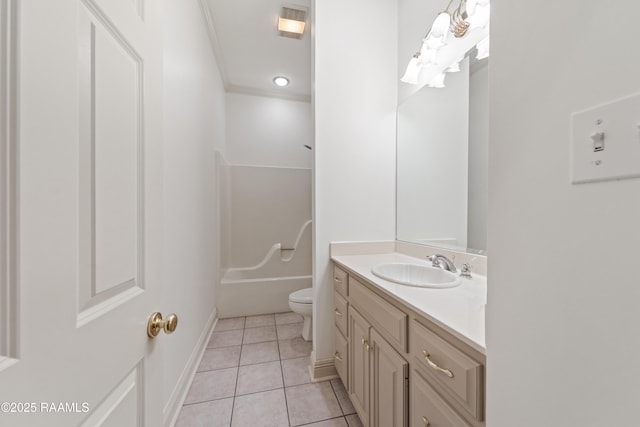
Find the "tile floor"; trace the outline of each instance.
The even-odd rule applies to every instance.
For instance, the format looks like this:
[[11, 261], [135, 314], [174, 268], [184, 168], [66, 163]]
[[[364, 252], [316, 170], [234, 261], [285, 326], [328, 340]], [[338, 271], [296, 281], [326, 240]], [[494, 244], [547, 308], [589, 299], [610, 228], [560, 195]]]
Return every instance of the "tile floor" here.
[[287, 427], [300, 426], [331, 427], [362, 427], [340, 379], [312, 384], [308, 371], [309, 357], [313, 346], [301, 338], [302, 317], [293, 312], [255, 316], [219, 320], [213, 333], [185, 401], [175, 427]]

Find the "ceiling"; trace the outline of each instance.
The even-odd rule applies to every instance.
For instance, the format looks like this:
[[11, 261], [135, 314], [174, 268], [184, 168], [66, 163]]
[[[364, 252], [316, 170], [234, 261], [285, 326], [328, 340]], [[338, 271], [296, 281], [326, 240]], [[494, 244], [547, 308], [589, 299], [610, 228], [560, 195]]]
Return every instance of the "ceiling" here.
[[[309, 101], [311, 92], [311, 60], [310, 25], [310, 0], [294, 0], [290, 1], [274, 0], [202, 0], [207, 5], [205, 12], [214, 51], [227, 91], [277, 97], [305, 101]], [[303, 37], [299, 40], [280, 36], [276, 26], [282, 6], [307, 9], [307, 23]], [[283, 88], [276, 87], [272, 79], [277, 76], [284, 76], [290, 80], [290, 84]]]

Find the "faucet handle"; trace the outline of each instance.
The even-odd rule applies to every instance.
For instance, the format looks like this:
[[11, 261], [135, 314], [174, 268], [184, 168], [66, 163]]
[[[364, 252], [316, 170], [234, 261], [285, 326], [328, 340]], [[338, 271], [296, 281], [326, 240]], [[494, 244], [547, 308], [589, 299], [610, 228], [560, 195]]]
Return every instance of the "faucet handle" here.
[[440, 268], [440, 263], [437, 254], [435, 254], [427, 256], [427, 259], [432, 262], [432, 267], [439, 268]]
[[460, 275], [462, 277], [471, 278], [471, 265], [467, 263], [464, 263], [461, 270]]

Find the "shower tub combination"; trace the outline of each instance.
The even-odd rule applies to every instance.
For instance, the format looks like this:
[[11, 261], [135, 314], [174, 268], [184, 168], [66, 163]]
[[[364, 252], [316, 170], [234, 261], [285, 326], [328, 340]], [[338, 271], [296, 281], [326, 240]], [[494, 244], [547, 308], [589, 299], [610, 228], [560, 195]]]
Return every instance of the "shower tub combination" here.
[[311, 219], [302, 224], [294, 245], [290, 248], [283, 248], [281, 243], [274, 243], [260, 263], [250, 267], [231, 268], [226, 271], [220, 282], [220, 303], [218, 307], [220, 318], [283, 312], [289, 311], [288, 298], [290, 293], [300, 289], [312, 287], [311, 264]]

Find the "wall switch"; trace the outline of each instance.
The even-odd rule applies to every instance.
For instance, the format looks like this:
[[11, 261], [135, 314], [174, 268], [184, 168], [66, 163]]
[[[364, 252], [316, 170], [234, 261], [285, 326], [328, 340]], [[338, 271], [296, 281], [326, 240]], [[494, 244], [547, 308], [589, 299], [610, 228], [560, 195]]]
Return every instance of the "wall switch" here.
[[574, 113], [571, 117], [571, 182], [575, 184], [599, 181], [640, 177], [640, 94], [637, 94], [617, 100], [586, 110]]
[[593, 142], [593, 150], [594, 152], [603, 151], [604, 149], [604, 132], [598, 132], [591, 135], [591, 138]]

